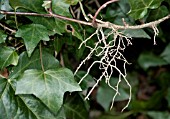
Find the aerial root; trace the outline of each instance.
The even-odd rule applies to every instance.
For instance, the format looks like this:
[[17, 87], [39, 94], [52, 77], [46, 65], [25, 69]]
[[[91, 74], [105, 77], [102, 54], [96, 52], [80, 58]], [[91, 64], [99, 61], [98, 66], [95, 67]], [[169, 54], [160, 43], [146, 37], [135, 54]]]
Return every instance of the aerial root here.
[[[97, 79], [96, 78], [96, 82], [90, 90], [86, 96], [85, 99], [85, 100], [90, 98], [89, 97], [93, 91], [98, 85], [101, 80], [105, 79], [105, 83], [112, 89], [115, 91], [115, 95], [113, 97], [110, 109], [114, 108], [113, 107], [114, 102], [117, 95], [121, 95], [119, 92], [119, 86], [121, 82], [122, 78], [123, 78], [129, 87], [130, 94], [129, 99], [127, 104], [122, 110], [122, 111], [127, 108], [131, 100], [131, 86], [127, 79], [126, 78], [127, 73], [126, 72], [126, 64], [130, 64], [123, 55], [122, 53], [127, 46], [132, 44], [131, 41], [132, 38], [128, 36], [127, 36], [122, 33], [118, 31], [113, 28], [112, 29], [110, 32], [106, 33], [105, 34], [102, 28], [103, 27], [99, 27], [95, 32], [80, 44], [79, 48], [81, 48], [83, 44], [88, 48], [90, 49], [90, 52], [84, 60], [80, 63], [75, 72], [74, 75], [77, 73], [82, 66], [84, 64], [94, 55], [100, 58], [100, 60], [96, 61], [95, 61], [91, 64], [87, 70], [86, 74], [80, 79], [79, 84], [83, 81], [90, 72], [93, 66], [97, 64], [99, 64], [99, 68], [102, 72], [101, 76]], [[113, 71], [117, 71], [119, 74], [119, 79], [115, 87], [110, 84], [110, 80], [112, 76], [113, 72]], [[97, 36], [97, 42], [92, 46], [87, 45], [87, 43], [93, 36]], [[120, 60], [124, 62], [123, 65], [123, 71], [120, 70], [117, 66], [117, 61], [121, 61]], [[107, 41], [108, 37], [110, 36], [113, 35], [112, 39], [111, 41]]]

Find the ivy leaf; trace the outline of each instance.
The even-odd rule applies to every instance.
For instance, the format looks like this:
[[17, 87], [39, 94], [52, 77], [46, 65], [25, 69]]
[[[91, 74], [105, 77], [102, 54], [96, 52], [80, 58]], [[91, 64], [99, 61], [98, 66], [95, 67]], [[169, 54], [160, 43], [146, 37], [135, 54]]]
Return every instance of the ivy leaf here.
[[[27, 53], [25, 52], [22, 53], [19, 58], [18, 64], [15, 68], [14, 66], [13, 72], [12, 72], [9, 77], [13, 79], [16, 78], [18, 78], [18, 76], [23, 74], [25, 70], [32, 69], [36, 69], [40, 70], [42, 69], [41, 66], [40, 55], [39, 50], [36, 50], [32, 55], [31, 57], [28, 57]], [[53, 69], [58, 69], [59, 67], [59, 63], [57, 59], [52, 55], [47, 52], [48, 51], [42, 50], [42, 59], [44, 67], [44, 70]]]
[[57, 14], [69, 17], [71, 17], [71, 15], [69, 11], [70, 4], [66, 3], [65, 0], [53, 0], [52, 3], [52, 10]]
[[13, 84], [12, 81], [5, 79], [0, 79], [0, 114], [0, 118], [3, 119], [27, 119], [29, 116], [29, 119], [56, 119], [53, 113], [51, 113], [47, 107], [39, 100], [34, 96], [30, 95], [15, 95], [15, 86], [10, 84]]
[[[60, 31], [63, 33], [64, 32], [72, 33], [72, 35], [78, 38], [78, 39], [83, 40], [82, 36], [80, 32], [81, 28], [75, 23], [63, 20], [58, 19], [54, 19], [56, 20], [56, 25], [59, 27], [57, 27], [59, 30]], [[52, 3], [52, 8], [54, 12], [55, 13], [63, 16], [72, 17], [69, 11], [70, 4], [69, 4], [66, 2], [62, 0], [53, 0]]]
[[[116, 92], [111, 88], [103, 81], [102, 81], [100, 86], [97, 92], [97, 101], [107, 112], [109, 109], [111, 101], [112, 103], [113, 96], [114, 96]], [[122, 85], [120, 85], [119, 92], [121, 95], [117, 95], [117, 98], [116, 96], [115, 101], [121, 101], [125, 100], [129, 98], [129, 93], [128, 95], [126, 91], [125, 93], [125, 89], [123, 89]], [[117, 81], [119, 80], [116, 78], [112, 79], [114, 78], [110, 79], [111, 82], [110, 82], [112, 86], [115, 86]], [[107, 91], [107, 95], [106, 93]]]
[[0, 32], [0, 43], [6, 42], [5, 41], [7, 37], [7, 36], [1, 29]]
[[147, 18], [147, 22], [154, 21], [164, 17], [169, 14], [169, 12], [166, 6], [160, 6], [158, 9], [152, 10], [149, 14]]
[[42, 7], [43, 1], [44, 0], [35, 0], [37, 1], [33, 0], [9, 0], [11, 6], [15, 9], [22, 8], [32, 11], [41, 13], [45, 13], [46, 12], [44, 8]]
[[49, 41], [48, 30], [47, 31], [46, 27], [43, 26], [38, 24], [32, 24], [28, 25], [24, 25], [20, 27], [15, 36], [18, 37], [22, 37], [24, 39], [24, 43], [25, 43], [28, 55], [30, 57], [35, 48], [40, 41], [40, 40]]
[[89, 110], [89, 107], [87, 103], [86, 104], [84, 100], [82, 96], [81, 98], [81, 95], [74, 93], [73, 93], [70, 95], [71, 94], [67, 95], [67, 96], [64, 102], [65, 102], [63, 105], [64, 111], [67, 118], [74, 119], [88, 119], [88, 111], [86, 110]]
[[46, 27], [50, 32], [49, 36], [50, 35], [54, 35], [56, 33], [60, 35], [62, 35], [62, 33], [64, 32], [60, 31], [60, 27], [56, 24], [56, 22], [54, 18], [49, 18], [34, 16], [25, 16], [28, 18], [35, 24], [40, 24]]
[[141, 54], [138, 60], [139, 65], [145, 70], [146, 70], [150, 67], [152, 67], [164, 65], [168, 64], [165, 60], [160, 57], [150, 53], [144, 53], [142, 54]]
[[154, 119], [170, 119], [170, 115], [169, 112], [165, 112], [153, 111], [148, 111], [147, 114]]
[[168, 88], [166, 97], [165, 97], [168, 102], [168, 107], [170, 107], [170, 88]]
[[32, 94], [39, 98], [48, 108], [56, 114], [61, 107], [63, 103], [63, 96], [66, 91], [72, 92], [75, 91], [81, 91], [81, 89], [78, 84], [74, 81], [74, 77], [70, 70], [63, 68], [58, 68], [60, 69], [52, 70], [48, 70], [44, 71], [33, 69], [26, 70], [21, 78], [17, 82], [16, 90], [16, 94]]
[[162, 52], [161, 57], [164, 57], [162, 58], [166, 61], [170, 64], [170, 42], [166, 47], [164, 51]]
[[154, 9], [158, 8], [161, 4], [161, 2], [164, 0], [137, 0], [139, 1], [133, 0], [129, 0], [130, 5], [131, 9], [129, 12], [129, 15], [133, 17], [135, 20], [143, 18], [148, 12], [148, 9]]
[[[12, 10], [11, 6], [9, 4], [9, 0], [0, 0], [0, 10], [8, 11]], [[2, 19], [5, 15], [0, 14], [0, 19]]]
[[75, 5], [81, 0], [65, 0], [65, 2], [71, 5]]
[[13, 48], [7, 47], [2, 47], [1, 45], [0, 50], [0, 69], [4, 69], [3, 68], [8, 66], [12, 64], [13, 65], [17, 65], [18, 61], [18, 57], [19, 59], [18, 55]]
[[142, 29], [133, 30], [131, 29], [127, 29], [123, 31], [124, 33], [125, 34], [131, 37], [138, 38], [146, 38], [151, 39], [149, 35]]

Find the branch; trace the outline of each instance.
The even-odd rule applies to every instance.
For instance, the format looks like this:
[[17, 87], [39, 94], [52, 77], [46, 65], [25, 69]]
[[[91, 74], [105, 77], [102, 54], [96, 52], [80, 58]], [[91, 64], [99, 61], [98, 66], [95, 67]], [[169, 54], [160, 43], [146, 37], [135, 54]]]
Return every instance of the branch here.
[[17, 30], [14, 30], [10, 28], [9, 28], [4, 25], [0, 23], [0, 26], [4, 28], [4, 29], [10, 31], [12, 34], [17, 32], [15, 31]]
[[117, 1], [119, 0], [111, 0], [105, 3], [98, 9], [93, 18], [92, 22], [93, 26], [97, 27], [96, 18], [100, 11], [107, 6], [107, 5]]
[[[125, 25], [127, 26], [118, 25], [108, 22], [106, 22], [96, 19], [97, 25], [97, 27], [101, 27], [106, 28], [113, 29], [113, 28], [118, 30], [119, 29], [140, 29], [148, 27], [152, 27], [157, 25], [166, 20], [170, 18], [170, 14], [158, 20], [147, 23], [140, 25], [133, 25], [135, 26]], [[17, 15], [32, 16], [50, 17], [56, 18], [69, 21], [81, 24], [90, 26], [94, 27], [92, 23], [90, 22], [88, 22], [84, 21], [71, 18], [70, 18], [56, 14], [53, 13], [49, 14], [41, 14], [35, 13], [19, 12], [12, 12], [4, 11], [0, 10], [0, 14], [13, 15]]]

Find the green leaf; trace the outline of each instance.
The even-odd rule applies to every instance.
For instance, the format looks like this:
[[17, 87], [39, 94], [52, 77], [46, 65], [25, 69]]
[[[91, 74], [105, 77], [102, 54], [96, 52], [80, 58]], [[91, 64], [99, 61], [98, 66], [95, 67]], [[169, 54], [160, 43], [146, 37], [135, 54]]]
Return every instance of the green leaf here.
[[41, 100], [44, 104], [48, 106], [48, 108], [56, 114], [61, 107], [63, 102], [63, 96], [66, 91], [72, 92], [75, 91], [81, 91], [81, 89], [78, 84], [74, 81], [74, 77], [70, 70], [63, 68], [58, 68], [60, 69], [52, 70], [48, 70], [44, 71], [33, 69], [26, 70], [21, 78], [17, 81], [16, 92], [15, 94], [33, 94]]
[[138, 61], [139, 65], [145, 70], [146, 70], [151, 67], [161, 66], [164, 65], [168, 64], [165, 60], [160, 57], [150, 53], [144, 53], [140, 55]]
[[[12, 72], [9, 77], [12, 78], [16, 78], [24, 73], [25, 70], [30, 69], [36, 69], [40, 70], [42, 69], [41, 65], [40, 56], [39, 50], [36, 50], [32, 55], [31, 57], [28, 57], [27, 53], [25, 52], [21, 54], [19, 58], [18, 64], [15, 68], [14, 66], [13, 72]], [[59, 67], [59, 63], [57, 59], [52, 55], [48, 53], [44, 50], [42, 50], [42, 58], [44, 69], [44, 70], [53, 69], [58, 69]]]
[[154, 9], [158, 8], [161, 4], [161, 2], [164, 0], [136, 0], [138, 1], [134, 0], [129, 0], [130, 5], [131, 9], [129, 12], [129, 15], [133, 17], [135, 20], [143, 18], [148, 12], [148, 9]]
[[43, 17], [31, 16], [27, 16], [27, 18], [28, 18], [35, 24], [40, 24], [44, 26], [50, 31], [50, 35], [52, 35], [56, 33], [60, 35], [62, 35], [62, 33], [64, 32], [60, 31], [60, 26], [57, 25], [54, 18], [47, 18]]
[[69, 11], [70, 4], [66, 3], [65, 0], [53, 0], [52, 3], [52, 10], [57, 14], [65, 16], [71, 17], [71, 15]]
[[[81, 83], [80, 85], [82, 89], [83, 90], [88, 89], [88, 88], [93, 86], [95, 83], [95, 82], [91, 75], [87, 75]], [[75, 78], [78, 83], [81, 79], [86, 73], [85, 71], [80, 71], [76, 73]]]
[[169, 14], [169, 12], [166, 6], [161, 6], [157, 9], [153, 10], [152, 9], [148, 16], [147, 20], [148, 22], [157, 20], [164, 17]]
[[7, 35], [3, 32], [5, 31], [0, 30], [0, 43], [4, 43], [7, 37]]
[[64, 111], [67, 118], [74, 119], [88, 119], [88, 114], [89, 116], [88, 112], [89, 108], [88, 109], [86, 105], [87, 105], [82, 97], [78, 94], [76, 94], [72, 93], [71, 95], [67, 95], [67, 96], [64, 102], [65, 102], [63, 106], [64, 107]]
[[[81, 40], [83, 39], [81, 34], [80, 31], [81, 29], [78, 25], [78, 24], [64, 20], [56, 19], [55, 18], [56, 22], [56, 23], [58, 27], [57, 27], [62, 34], [64, 32], [73, 33], [71, 34]], [[66, 1], [60, 0], [53, 0], [52, 3], [52, 8], [54, 12], [54, 13], [65, 16], [70, 17], [72, 17], [69, 11], [70, 4], [66, 3]]]
[[165, 97], [168, 102], [168, 106], [170, 109], [170, 88], [168, 88], [166, 97]]
[[8, 66], [12, 64], [13, 65], [17, 65], [18, 61], [18, 57], [19, 58], [17, 54], [14, 49], [9, 47], [5, 47], [1, 46], [0, 49], [0, 69], [4, 69], [3, 68]]
[[15, 95], [14, 89], [14, 85], [11, 85], [11, 83], [9, 80], [5, 79], [0, 79], [0, 115], [0, 119], [36, 119], [56, 119], [53, 113], [51, 113], [47, 107], [40, 101], [34, 96], [30, 95]]
[[151, 39], [151, 37], [142, 29], [133, 30], [131, 29], [127, 29], [123, 31], [124, 33], [125, 34], [131, 37], [138, 38], [146, 38]]
[[151, 111], [147, 112], [147, 116], [148, 114], [149, 116], [153, 118], [151, 119], [170, 119], [170, 116], [169, 112], [164, 112], [154, 111]]
[[50, 40], [48, 34], [48, 29], [47, 31], [46, 27], [43, 26], [38, 24], [32, 24], [28, 25], [24, 25], [20, 27], [15, 36], [18, 37], [22, 37], [24, 39], [24, 43], [25, 43], [28, 55], [30, 57], [35, 48], [40, 41], [41, 40], [48, 41]]
[[42, 7], [43, 1], [44, 0], [35, 0], [37, 1], [33, 0], [9, 0], [11, 6], [15, 9], [22, 8], [32, 11], [41, 13], [45, 13], [46, 12], [44, 8]]
[[81, 0], [65, 0], [65, 2], [71, 5], [75, 5]]
[[[9, 0], [0, 0], [0, 10], [8, 11], [12, 10], [11, 6], [9, 4]], [[2, 19], [5, 15], [0, 14], [0, 19]]]
[[162, 52], [160, 56], [163, 57], [164, 60], [170, 64], [170, 42], [166, 47], [164, 51]]
[[[116, 92], [105, 83], [105, 81], [102, 81], [100, 86], [97, 92], [97, 102], [107, 111], [108, 111], [110, 107], [110, 103], [112, 102], [113, 96], [114, 96]], [[121, 86], [120, 85], [119, 90], [120, 95], [117, 95], [116, 99], [115, 97], [115, 101], [121, 101], [125, 100], [129, 98], [129, 95], [126, 91], [125, 93], [125, 89], [121, 88], [123, 87]], [[118, 80], [117, 78], [114, 78], [110, 79], [110, 82], [113, 87], [117, 85], [116, 84]]]

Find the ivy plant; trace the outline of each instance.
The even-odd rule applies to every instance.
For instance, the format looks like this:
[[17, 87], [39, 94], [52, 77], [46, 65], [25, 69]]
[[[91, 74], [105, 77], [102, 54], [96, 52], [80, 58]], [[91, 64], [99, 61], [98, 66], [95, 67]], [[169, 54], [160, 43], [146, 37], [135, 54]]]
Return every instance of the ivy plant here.
[[[129, 48], [133, 43], [132, 39], [137, 40], [148, 40], [153, 39], [151, 45], [155, 45], [159, 43], [158, 39], [163, 42], [168, 43], [163, 33], [163, 29], [158, 26], [170, 18], [170, 2], [167, 0], [113, 0], [104, 1], [100, 0], [93, 1], [83, 0], [0, 0], [0, 119], [79, 119], [86, 119], [91, 118], [89, 112], [93, 107], [92, 102], [85, 99], [93, 99], [106, 113], [111, 109], [115, 110], [114, 102], [125, 101], [126, 103], [120, 109], [122, 112], [126, 110], [147, 109], [146, 104], [139, 101], [134, 101], [136, 91], [134, 87], [138, 85], [138, 82], [133, 80], [137, 73], [129, 73], [127, 67], [131, 64], [125, 50]], [[163, 50], [156, 54], [152, 52], [145, 51], [138, 55], [135, 63], [144, 71], [148, 71], [150, 68], [169, 65], [170, 53], [170, 45], [168, 44]], [[135, 113], [128, 111], [119, 116], [115, 115], [111, 117], [105, 114], [100, 118], [125, 118]], [[155, 101], [155, 103], [159, 102], [164, 96], [168, 103], [168, 109], [170, 106], [168, 84], [164, 90], [168, 91], [167, 94], [162, 93], [158, 101]], [[154, 110], [144, 113], [152, 118], [156, 118]], [[156, 115], [161, 116], [166, 113], [166, 118], [170, 117], [167, 112], [160, 112]], [[136, 103], [143, 106], [136, 107]], [[162, 77], [158, 77], [158, 83]], [[95, 7], [89, 6], [94, 3]], [[162, 90], [156, 93], [161, 94]], [[154, 106], [150, 104], [150, 109]]]

